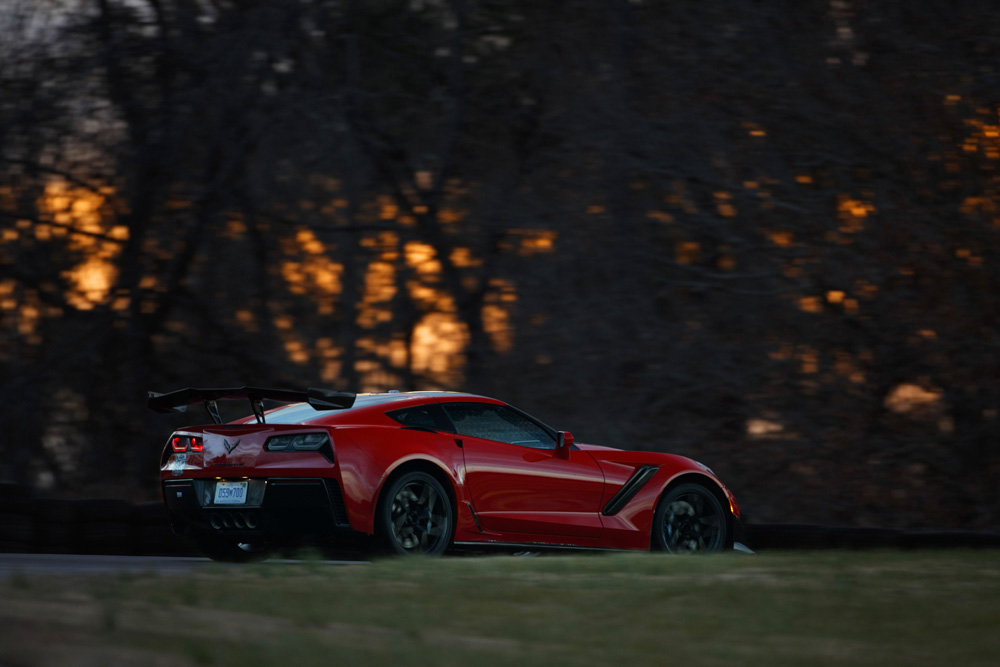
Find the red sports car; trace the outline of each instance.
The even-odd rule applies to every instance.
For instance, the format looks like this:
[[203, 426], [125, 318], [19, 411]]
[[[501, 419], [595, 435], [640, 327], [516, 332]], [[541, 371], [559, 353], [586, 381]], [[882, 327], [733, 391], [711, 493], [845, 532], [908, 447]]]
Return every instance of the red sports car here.
[[[149, 407], [160, 412], [183, 410], [190, 404], [204, 403], [215, 423], [183, 428], [169, 436], [161, 458], [162, 495], [174, 530], [195, 540], [208, 557], [237, 561], [279, 544], [333, 542], [368, 536], [402, 554], [440, 554], [450, 549], [498, 547], [525, 550], [560, 548], [660, 550], [671, 552], [712, 552], [739, 547], [740, 509], [733, 495], [708, 467], [690, 459], [666, 453], [634, 452], [576, 442], [569, 432], [557, 431], [500, 400], [462, 393], [424, 392], [356, 394], [318, 389], [295, 391], [245, 387], [222, 389], [185, 389], [165, 394], [149, 393]], [[217, 400], [249, 399], [254, 415], [222, 424]], [[293, 403], [265, 412], [264, 400]]]

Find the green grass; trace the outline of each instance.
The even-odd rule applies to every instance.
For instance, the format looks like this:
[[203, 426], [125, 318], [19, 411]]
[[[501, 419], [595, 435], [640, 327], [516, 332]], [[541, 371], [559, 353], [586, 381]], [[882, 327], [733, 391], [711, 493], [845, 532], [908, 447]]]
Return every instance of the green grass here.
[[813, 552], [691, 558], [636, 554], [528, 558], [496, 557], [420, 560], [394, 558], [358, 566], [264, 563], [238, 568], [212, 567], [192, 575], [134, 575], [79, 577], [18, 576], [0, 584], [0, 665], [63, 662], [46, 640], [58, 636], [82, 663], [144, 664], [154, 652], [161, 665], [278, 665], [383, 664], [393, 661], [408, 665], [603, 665], [627, 660], [628, 664], [767, 665], [996, 665], [1000, 648], [1000, 555], [995, 551], [940, 551], [936, 552]]

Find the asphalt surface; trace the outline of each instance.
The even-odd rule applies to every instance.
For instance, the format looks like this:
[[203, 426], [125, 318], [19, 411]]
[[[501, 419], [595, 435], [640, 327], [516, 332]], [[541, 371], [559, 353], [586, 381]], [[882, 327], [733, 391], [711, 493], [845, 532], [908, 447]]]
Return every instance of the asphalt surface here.
[[[198, 557], [128, 556], [95, 555], [2, 553], [0, 557], [0, 580], [16, 575], [114, 574], [124, 572], [134, 573], [153, 572], [162, 574], [175, 573], [180, 574], [192, 572], [212, 564], [223, 567], [240, 568], [240, 564], [215, 563], [209, 559]], [[366, 561], [329, 560], [320, 562], [331, 565], [345, 565], [362, 564]], [[286, 564], [303, 562], [289, 559], [269, 559], [262, 563]]]

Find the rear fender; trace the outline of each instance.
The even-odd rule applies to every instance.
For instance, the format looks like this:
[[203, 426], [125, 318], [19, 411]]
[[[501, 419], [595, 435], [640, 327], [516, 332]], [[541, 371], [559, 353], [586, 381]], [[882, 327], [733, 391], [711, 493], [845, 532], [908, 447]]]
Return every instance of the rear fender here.
[[337, 428], [334, 435], [342, 478], [344, 496], [352, 528], [368, 534], [374, 534], [374, 520], [379, 496], [392, 475], [406, 467], [433, 466], [447, 482], [457, 516], [461, 517], [460, 507], [466, 500], [464, 488], [464, 463], [462, 452], [453, 437], [443, 434], [390, 427]]
[[412, 471], [424, 471], [436, 477], [443, 485], [449, 496], [449, 501], [453, 509], [455, 517], [457, 523], [465, 512], [460, 511], [459, 496], [461, 492], [464, 503], [464, 487], [460, 487], [456, 476], [450, 471], [445, 468], [441, 461], [421, 455], [414, 455], [398, 461], [387, 471], [379, 486], [372, 506], [374, 510], [370, 515], [371, 525], [367, 533], [374, 534], [375, 530], [375, 518], [380, 510], [383, 499], [383, 493], [397, 477]]

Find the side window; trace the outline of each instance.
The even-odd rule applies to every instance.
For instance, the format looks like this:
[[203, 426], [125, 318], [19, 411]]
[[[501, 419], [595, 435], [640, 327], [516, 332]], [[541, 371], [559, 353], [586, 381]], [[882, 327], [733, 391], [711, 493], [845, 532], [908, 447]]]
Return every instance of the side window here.
[[453, 429], [438, 405], [427, 405], [399, 410], [387, 413], [389, 417], [406, 427], [426, 428], [446, 432], [453, 432]]
[[446, 404], [443, 409], [454, 425], [457, 433], [464, 435], [538, 449], [554, 449], [556, 444], [553, 436], [543, 427], [509, 407], [490, 404], [474, 403]]

